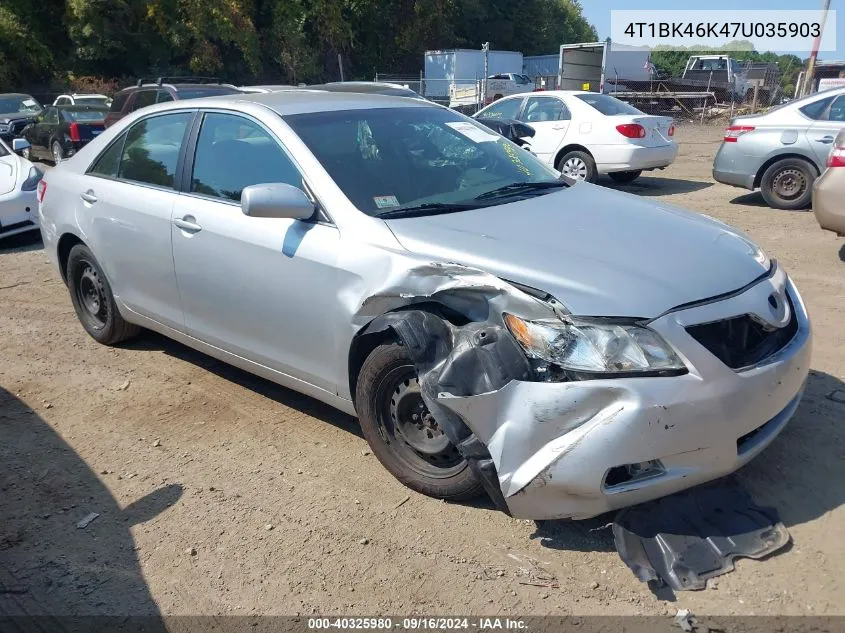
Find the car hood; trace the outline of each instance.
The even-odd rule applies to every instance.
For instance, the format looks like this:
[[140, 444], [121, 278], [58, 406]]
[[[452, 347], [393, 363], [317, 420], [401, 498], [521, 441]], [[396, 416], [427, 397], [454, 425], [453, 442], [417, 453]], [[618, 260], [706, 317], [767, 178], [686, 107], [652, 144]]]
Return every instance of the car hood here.
[[448, 261], [476, 267], [507, 280], [527, 285], [552, 294], [575, 315], [652, 318], [680, 305], [737, 290], [764, 274], [769, 269], [765, 256], [748, 237], [726, 225], [696, 213], [586, 183], [580, 183], [567, 189], [507, 204], [452, 214], [385, 220], [403, 248], [438, 261]]
[[9, 123], [14, 121], [25, 120], [34, 120], [38, 113], [33, 113], [29, 114], [25, 113], [16, 112], [14, 113], [0, 113], [0, 123]]

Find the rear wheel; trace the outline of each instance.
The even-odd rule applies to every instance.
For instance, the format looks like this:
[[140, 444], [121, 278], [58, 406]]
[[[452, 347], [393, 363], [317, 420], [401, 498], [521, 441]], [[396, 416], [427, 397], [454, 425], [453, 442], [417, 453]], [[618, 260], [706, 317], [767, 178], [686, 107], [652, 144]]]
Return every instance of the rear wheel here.
[[60, 143], [58, 141], [54, 141], [51, 147], [51, 151], [53, 158], [54, 164], [57, 165], [61, 163], [64, 158], [64, 153]]
[[462, 500], [477, 497], [483, 490], [480, 479], [444, 433], [425, 405], [414, 366], [404, 347], [397, 344], [385, 344], [376, 348], [365, 361], [360, 372], [356, 390], [356, 403], [363, 435], [382, 465], [407, 487], [429, 496], [451, 500]]
[[608, 174], [612, 180], [618, 183], [623, 184], [632, 182], [640, 176], [642, 172], [640, 169], [635, 171], [612, 172]]
[[575, 150], [565, 153], [559, 160], [556, 165], [556, 169], [564, 175], [575, 180], [580, 180], [590, 182], [594, 182], [597, 176], [595, 163], [591, 155], [582, 151]]
[[138, 326], [126, 322], [120, 315], [107, 279], [96, 259], [88, 247], [82, 244], [78, 244], [71, 249], [68, 259], [66, 276], [73, 305], [79, 320], [88, 334], [100, 343], [107, 345], [114, 345], [137, 335], [140, 330]]
[[777, 209], [790, 210], [804, 209], [810, 206], [812, 194], [812, 186], [816, 176], [814, 168], [805, 160], [794, 158], [789, 158], [776, 162], [767, 168], [762, 177], [760, 185], [763, 198], [769, 206]]

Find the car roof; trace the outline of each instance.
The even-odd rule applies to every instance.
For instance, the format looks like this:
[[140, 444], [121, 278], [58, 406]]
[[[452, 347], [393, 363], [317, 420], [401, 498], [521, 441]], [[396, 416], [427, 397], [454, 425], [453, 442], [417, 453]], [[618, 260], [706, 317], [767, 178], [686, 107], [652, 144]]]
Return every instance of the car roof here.
[[[304, 88], [270, 93], [239, 93], [202, 98], [196, 105], [207, 107], [218, 107], [225, 106], [237, 108], [238, 104], [259, 104], [283, 116], [312, 112], [324, 112], [345, 110], [406, 107], [441, 107], [425, 100], [375, 94], [310, 90]], [[194, 100], [181, 100], [153, 106], [159, 111], [163, 110], [184, 108], [186, 103], [190, 103]]]
[[59, 104], [60, 105], [51, 106], [63, 111], [103, 111], [105, 112], [109, 111], [109, 107], [105, 105], [83, 104], [67, 104], [69, 105]]
[[107, 96], [102, 94], [96, 93], [75, 93], [68, 95], [59, 95], [62, 96], [69, 96], [75, 98], [82, 98], [86, 97], [97, 98], [108, 98]]
[[30, 95], [25, 93], [0, 93], [0, 97], [13, 97], [34, 98]]

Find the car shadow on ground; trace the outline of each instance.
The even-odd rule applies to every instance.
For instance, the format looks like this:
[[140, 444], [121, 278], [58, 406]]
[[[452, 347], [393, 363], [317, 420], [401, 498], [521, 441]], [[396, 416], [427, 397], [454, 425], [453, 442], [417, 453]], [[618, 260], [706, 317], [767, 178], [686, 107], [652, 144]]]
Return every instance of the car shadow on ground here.
[[620, 184], [615, 182], [607, 176], [603, 176], [598, 179], [597, 184], [620, 191], [650, 197], [657, 197], [669, 195], [691, 193], [714, 186], [712, 182], [687, 180], [678, 178], [669, 178], [646, 176], [642, 176], [633, 182], [626, 184]]
[[19, 252], [27, 252], [43, 249], [43, 243], [41, 237], [40, 231], [36, 230], [26, 232], [0, 239], [0, 254]]
[[[165, 633], [166, 628], [143, 576], [130, 530], [131, 526], [149, 521], [179, 501], [183, 488], [177, 484], [163, 486], [123, 508], [85, 461], [50, 425], [13, 394], [0, 387], [0, 558], [0, 617], [20, 617], [11, 624], [12, 630], [88, 631], [127, 630], [126, 622], [119, 623], [101, 616], [143, 616], [144, 631]], [[99, 515], [83, 528], [78, 523], [92, 513]], [[32, 617], [40, 617], [40, 626], [36, 627]]]
[[259, 394], [282, 405], [292, 408], [337, 427], [359, 437], [364, 438], [356, 419], [311, 397], [289, 389], [228, 364], [154, 332], [144, 331], [140, 337], [122, 345], [126, 349], [134, 349], [150, 351], [161, 351], [168, 355], [211, 372], [220, 377]]
[[[845, 415], [845, 383], [832, 375], [813, 370], [808, 378], [803, 398], [795, 415], [784, 430], [766, 450], [732, 477], [749, 491], [756, 504], [776, 509], [781, 520], [788, 528], [820, 518], [845, 503], [845, 434], [841, 422]], [[585, 521], [538, 521], [532, 538], [538, 540], [542, 546], [552, 549], [582, 551], [614, 551], [615, 547], [610, 526], [614, 519], [614, 512]]]

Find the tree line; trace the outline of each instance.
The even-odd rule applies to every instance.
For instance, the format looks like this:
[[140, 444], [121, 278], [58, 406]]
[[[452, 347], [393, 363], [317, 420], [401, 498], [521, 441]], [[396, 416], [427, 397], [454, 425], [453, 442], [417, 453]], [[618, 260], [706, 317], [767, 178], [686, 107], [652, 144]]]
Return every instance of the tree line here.
[[425, 49], [478, 48], [487, 40], [497, 49], [521, 51], [526, 54], [555, 53], [561, 43], [597, 40], [596, 29], [585, 20], [579, 0], [4, 0], [0, 6], [0, 92], [38, 84], [68, 84], [73, 77], [96, 77], [124, 81], [137, 77], [164, 75], [207, 75], [238, 83], [310, 83], [340, 79], [338, 55], [342, 60], [346, 78], [372, 79], [376, 72], [418, 74]]

